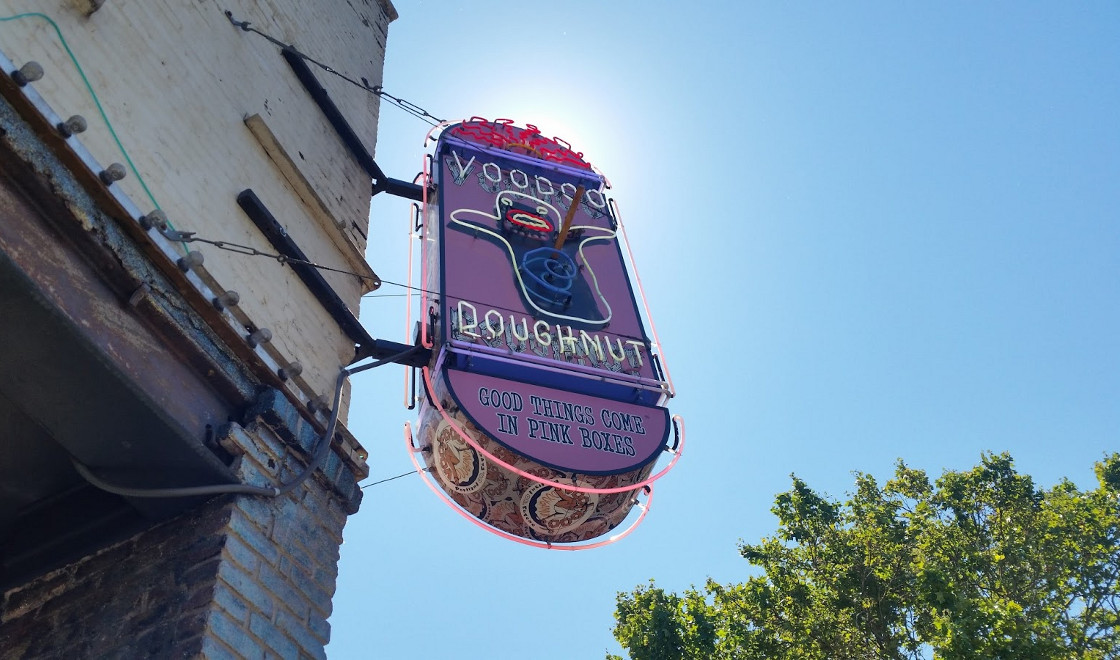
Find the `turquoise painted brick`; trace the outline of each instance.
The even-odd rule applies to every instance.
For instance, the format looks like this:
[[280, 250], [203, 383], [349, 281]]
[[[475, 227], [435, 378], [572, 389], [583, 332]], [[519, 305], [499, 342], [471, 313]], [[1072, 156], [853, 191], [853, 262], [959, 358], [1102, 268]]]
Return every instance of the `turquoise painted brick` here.
[[301, 592], [297, 589], [278, 571], [267, 565], [262, 565], [260, 570], [259, 577], [260, 586], [272, 593], [277, 602], [287, 607], [297, 614], [302, 615], [307, 613], [307, 607], [310, 603]]
[[321, 521], [311, 516], [300, 516], [285, 520], [287, 526], [297, 531], [301, 541], [305, 539], [314, 539], [322, 541], [326, 545], [331, 545], [337, 552], [337, 546], [342, 543], [341, 526], [333, 528], [322, 525]]
[[294, 441], [302, 422], [302, 418], [298, 411], [282, 392], [273, 388], [269, 388], [260, 394], [255, 402], [246, 412], [245, 421], [246, 426], [251, 426], [257, 418], [274, 429], [283, 440], [290, 443]]
[[330, 639], [331, 627], [329, 622], [326, 617], [321, 617], [311, 616], [308, 622], [308, 629], [325, 645]]
[[310, 656], [317, 659], [325, 659], [325, 652], [322, 648], [329, 639], [321, 639], [312, 633], [304, 621], [299, 620], [282, 610], [277, 617], [276, 624]]
[[219, 641], [211, 637], [204, 637], [201, 646], [201, 657], [207, 660], [241, 660], [237, 655]]
[[250, 609], [246, 602], [223, 583], [219, 581], [215, 586], [213, 594], [213, 601], [220, 607], [233, 619], [242, 623], [247, 623]]
[[339, 456], [332, 450], [328, 456], [321, 469], [329, 484], [334, 485], [338, 482], [341, 475], [341, 471], [345, 468]]
[[332, 603], [333, 583], [327, 588], [314, 579], [312, 575], [292, 565], [289, 570], [289, 583], [301, 592], [312, 606], [325, 615], [329, 615], [332, 610]]
[[246, 601], [267, 614], [271, 614], [275, 609], [273, 594], [254, 579], [229, 562], [225, 562], [219, 569], [219, 576], [229, 587]]
[[284, 547], [284, 551], [291, 560], [297, 570], [302, 570], [309, 573], [313, 573], [316, 567], [316, 563], [309, 554], [302, 549], [299, 544], [290, 544]]
[[315, 580], [323, 584], [334, 584], [338, 574], [337, 564], [333, 563], [327, 563], [329, 564], [324, 564], [317, 568], [314, 575]]
[[283, 441], [278, 433], [273, 432], [269, 426], [258, 426], [257, 431], [253, 436], [253, 442], [251, 450], [258, 461], [266, 463], [268, 459], [279, 460], [284, 460], [291, 452], [290, 446]]
[[300, 650], [296, 643], [290, 639], [276, 626], [268, 619], [255, 612], [250, 616], [250, 631], [282, 658], [291, 658], [295, 659], [300, 657]]
[[322, 436], [310, 423], [304, 423], [299, 427], [297, 437], [297, 443], [306, 453], [311, 454]]
[[231, 423], [224, 426], [219, 430], [218, 434], [224, 444], [233, 444], [241, 448], [245, 453], [259, 462], [265, 454], [271, 454], [275, 456], [283, 456], [285, 449], [283, 443], [277, 441], [272, 443], [268, 440], [259, 438], [262, 434], [255, 430], [251, 433], [246, 429], [235, 423]]
[[334, 498], [326, 497], [322, 497], [322, 502], [318, 505], [318, 509], [323, 512], [328, 527], [341, 530], [346, 522], [348, 515], [344, 510], [341, 502]]
[[260, 558], [250, 547], [233, 535], [227, 535], [225, 546], [226, 555], [241, 566], [247, 573], [254, 574], [257, 570], [261, 562]]
[[[236, 498], [237, 508], [242, 515], [238, 517], [238, 511], [234, 512], [233, 518], [241, 518], [239, 524], [249, 524], [267, 534], [272, 527], [273, 518], [277, 510], [275, 500], [258, 497], [245, 496]], [[235, 523], [231, 519], [231, 524]]]
[[276, 479], [274, 475], [262, 469], [263, 464], [258, 462], [249, 456], [243, 456], [239, 458], [237, 469], [237, 475], [241, 482], [251, 485], [265, 487], [275, 486]]
[[[285, 480], [292, 478], [301, 468], [292, 456], [295, 447], [302, 449], [305, 456], [310, 456], [323, 438], [311, 422], [303, 419], [292, 403], [278, 391], [270, 389], [261, 395], [247, 413], [245, 424], [260, 437], [252, 441], [241, 437], [238, 443], [244, 446], [252, 459], [264, 466], [263, 473], [273, 472], [275, 476]], [[330, 486], [343, 500], [343, 510], [349, 514], [355, 513], [360, 505], [362, 494], [356, 483], [357, 479], [352, 470], [332, 451], [322, 469], [323, 475]], [[247, 464], [242, 471], [251, 474], [253, 483], [263, 483]], [[253, 420], [258, 420], [264, 424], [254, 424]]]
[[[239, 512], [234, 515], [230, 522], [230, 528], [237, 536], [242, 541], [266, 562], [275, 566], [279, 562], [280, 552], [275, 543], [268, 532], [254, 523], [253, 518], [244, 516]], [[264, 506], [269, 513], [271, 516], [271, 510]]]
[[257, 643], [242, 626], [220, 611], [216, 610], [211, 612], [207, 622], [209, 631], [239, 654], [245, 657], [259, 657], [259, 648]]
[[343, 463], [338, 475], [335, 486], [339, 494], [345, 499], [349, 499], [349, 494], [347, 490], [355, 487], [358, 479], [351, 469]]
[[339, 548], [340, 540], [334, 538], [324, 530], [309, 530], [297, 524], [278, 526], [275, 535], [276, 540], [286, 545], [297, 543], [305, 549], [311, 557], [315, 558], [316, 562], [322, 564], [338, 562], [339, 556]]
[[344, 504], [347, 513], [354, 513], [358, 510], [358, 506], [362, 500], [363, 494], [357, 482], [358, 480], [356, 476], [348, 466], [343, 465], [338, 481], [333, 486]]

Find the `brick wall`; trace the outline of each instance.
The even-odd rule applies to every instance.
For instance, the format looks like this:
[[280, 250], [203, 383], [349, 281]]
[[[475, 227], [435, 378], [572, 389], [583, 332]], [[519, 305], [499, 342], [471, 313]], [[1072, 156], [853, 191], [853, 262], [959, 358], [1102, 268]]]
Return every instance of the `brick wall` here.
[[[290, 494], [277, 498], [222, 495], [180, 516], [4, 593], [0, 610], [0, 658], [106, 658], [169, 657], [240, 658], [322, 658], [330, 635], [329, 625], [343, 526], [361, 499], [355, 476], [333, 454], [326, 467]], [[240, 477], [249, 484], [274, 483], [300, 471], [316, 438], [283, 396], [268, 392], [243, 424], [232, 424], [222, 433], [221, 444], [236, 453]]]
[[223, 547], [233, 507], [228, 502], [218, 501], [44, 576], [5, 594], [0, 622], [0, 656], [10, 658], [66, 657], [75, 658], [114, 657], [194, 657], [201, 649], [205, 623], [216, 600], [217, 573], [225, 551]]
[[[78, 0], [0, 0], [0, 15], [42, 11], [54, 20], [81, 64], [148, 188], [178, 229], [271, 252], [271, 247], [236, 204], [236, 193], [251, 187], [312, 261], [346, 270], [362, 270], [370, 183], [286, 65], [275, 46], [228, 23], [224, 9], [348, 74], [380, 84], [387, 24], [395, 15], [388, 0], [110, 0], [89, 16]], [[126, 658], [145, 657], [274, 658], [324, 657], [343, 526], [362, 498], [355, 473], [365, 458], [330, 453], [324, 468], [291, 493], [275, 499], [224, 495], [4, 592], [0, 601], [0, 658]], [[203, 248], [208, 287], [241, 293], [238, 313], [274, 334], [266, 349], [277, 364], [302, 363], [303, 374], [295, 378], [302, 402], [331, 394], [339, 367], [351, 360], [353, 345], [289, 268], [268, 260]], [[219, 433], [220, 446], [233, 457], [241, 481], [261, 485], [281, 482], [300, 472], [317, 438], [306, 409], [292, 406], [292, 394], [268, 390], [245, 417]], [[47, 75], [33, 86], [59, 114], [84, 114], [91, 129], [77, 137], [102, 164], [123, 160], [52, 27], [40, 17], [0, 23], [0, 48], [17, 63], [39, 60]], [[316, 74], [370, 151], [375, 146], [377, 97], [317, 70]], [[345, 301], [356, 311], [363, 288], [355, 276], [324, 274]], [[146, 212], [154, 203], [132, 173], [118, 185]]]
[[[395, 13], [387, 0], [111, 0], [87, 17], [76, 0], [0, 0], [0, 17], [35, 11], [52, 18], [81, 66], [148, 190], [177, 229], [270, 252], [276, 252], [235, 203], [238, 192], [251, 188], [314, 263], [364, 274], [371, 182], [271, 42], [230, 25], [225, 10], [353, 78], [381, 85], [386, 30]], [[241, 293], [241, 307], [257, 327], [270, 328], [281, 363], [300, 361], [304, 378], [318, 395], [329, 391], [338, 367], [353, 358], [353, 346], [290, 269], [265, 259], [247, 257], [195, 244], [205, 257], [205, 268], [222, 286]], [[62, 117], [80, 113], [90, 125], [78, 138], [103, 165], [125, 161], [78, 72], [51, 25], [43, 17], [32, 16], [0, 23], [0, 49], [18, 65], [33, 59], [43, 65], [46, 76], [32, 85]], [[314, 73], [371, 154], [375, 148], [379, 98], [315, 67]], [[324, 277], [356, 314], [363, 289], [361, 279], [324, 270]], [[132, 173], [116, 184], [145, 212], [154, 207], [139, 179]]]

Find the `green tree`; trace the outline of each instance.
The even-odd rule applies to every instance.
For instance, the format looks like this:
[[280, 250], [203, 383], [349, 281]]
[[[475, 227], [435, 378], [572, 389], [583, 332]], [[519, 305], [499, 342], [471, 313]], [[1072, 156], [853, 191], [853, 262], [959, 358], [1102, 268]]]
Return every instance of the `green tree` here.
[[1096, 463], [1097, 487], [1083, 492], [1066, 479], [1050, 489], [1038, 489], [1029, 476], [1017, 474], [1009, 454], [984, 455], [979, 465], [969, 471], [948, 471], [932, 484], [925, 473], [898, 462], [894, 477], [881, 486], [871, 476], [857, 473], [854, 492], [842, 503], [820, 496], [794, 476], [791, 490], [777, 496], [772, 510], [780, 521], [777, 532], [755, 544], [741, 544], [740, 553], [760, 573], [741, 584], [724, 585], [712, 582], [679, 595], [663, 591], [653, 582], [617, 596], [614, 635], [634, 660], [719, 659], [859, 660], [935, 658], [949, 660], [984, 658], [1015, 660], [1120, 659], [1120, 453]]

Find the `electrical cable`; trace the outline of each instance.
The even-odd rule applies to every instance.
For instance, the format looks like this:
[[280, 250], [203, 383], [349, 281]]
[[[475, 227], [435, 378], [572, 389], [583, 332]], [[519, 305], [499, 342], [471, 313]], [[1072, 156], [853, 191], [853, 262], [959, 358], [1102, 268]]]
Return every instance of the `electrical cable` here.
[[185, 243], [198, 242], [213, 246], [226, 251], [245, 256], [260, 256], [275, 260], [281, 264], [293, 264], [304, 265], [319, 270], [354, 276], [360, 279], [373, 281], [376, 287], [382, 280], [351, 271], [322, 265], [306, 260], [275, 253], [262, 251], [252, 247], [230, 242], [205, 238], [197, 236], [195, 232], [179, 231], [171, 229], [166, 229], [153, 225], [169, 240]]
[[[182, 497], [234, 493], [268, 496], [275, 497], [293, 490], [317, 469], [326, 455], [335, 429], [342, 388], [347, 376], [405, 357], [416, 349], [411, 348], [406, 351], [361, 367], [341, 370], [337, 380], [332, 414], [326, 431], [315, 451], [311, 463], [292, 481], [277, 487], [261, 487], [244, 484], [228, 484], [162, 489], [140, 489], [117, 486], [101, 480], [79, 461], [72, 459], [75, 468], [86, 481], [102, 490], [127, 497]], [[0, 23], [31, 18], [43, 19], [50, 25], [70, 59], [119, 151], [155, 209], [161, 208], [121, 141], [88, 78], [57, 23], [49, 16], [40, 12], [26, 12], [0, 18]], [[325, 71], [380, 97], [434, 126], [444, 122], [420, 106], [385, 92], [381, 86], [370, 86], [364, 77], [360, 83], [350, 77], [255, 28], [247, 21], [238, 21], [226, 10], [227, 19], [242, 30], [255, 33], [281, 48], [287, 48], [303, 59]], [[169, 221], [164, 236], [180, 243], [186, 252], [191, 252], [187, 242], [203, 242], [224, 250], [248, 256], [262, 256], [277, 260], [281, 264], [288, 262], [303, 264], [314, 268], [369, 279], [365, 275], [257, 250], [253, 248], [225, 241], [216, 241], [195, 236], [192, 232], [178, 232]], [[435, 295], [432, 291], [382, 279], [382, 283]], [[399, 475], [371, 485], [405, 476]], [[402, 297], [416, 294], [397, 294]]]
[[219, 484], [200, 486], [153, 489], [130, 488], [108, 483], [92, 474], [88, 467], [71, 456], [71, 461], [80, 476], [92, 485], [107, 492], [127, 497], [146, 498], [175, 498], [222, 494], [243, 494], [276, 497], [289, 493], [300, 485], [321, 466], [328, 454], [337, 424], [343, 385], [348, 376], [405, 358], [416, 351], [416, 346], [396, 354], [359, 367], [341, 369], [337, 378], [329, 422], [323, 435], [319, 440], [305, 469], [289, 482], [273, 487], [263, 487], [246, 484]]
[[[418, 473], [414, 470], [408, 470], [410, 471], [391, 477], [390, 477], [366, 484], [360, 486], [361, 489], [364, 489], [398, 479]], [[423, 469], [427, 471], [428, 467]]]
[[[89, 80], [75, 55], [62, 33], [60, 28], [54, 20], [47, 15], [40, 12], [26, 12], [10, 16], [0, 17], [0, 23], [30, 18], [38, 18], [47, 22], [53, 29], [79, 75], [101, 118], [105, 124], [113, 140], [130, 169], [156, 210], [161, 208], [143, 178], [140, 174], [118, 136]], [[186, 252], [190, 252], [189, 247], [182, 243]]]
[[[413, 286], [392, 281], [382, 279], [381, 282], [384, 286], [386, 284], [412, 290], [417, 292], [430, 294], [434, 296], [438, 295], [438, 292], [426, 289], [422, 287]], [[482, 302], [480, 301], [466, 301], [469, 302]], [[404, 295], [416, 295], [414, 294], [401, 294]]]
[[304, 60], [318, 67], [324, 71], [340, 78], [353, 85], [388, 101], [393, 105], [407, 112], [433, 126], [437, 126], [445, 121], [436, 117], [423, 108], [413, 103], [385, 92], [382, 86], [378, 85], [371, 86], [366, 78], [361, 78], [361, 82], [352, 78], [298, 50], [294, 45], [285, 43], [252, 26], [249, 21], [239, 21], [234, 18], [232, 12], [227, 10], [225, 14], [230, 23], [243, 31], [257, 34], [283, 50], [287, 50]]
[[275, 496], [277, 489], [269, 487], [259, 487], [246, 484], [219, 484], [206, 486], [160, 489], [144, 489], [124, 487], [108, 483], [95, 476], [86, 466], [72, 457], [71, 461], [75, 469], [84, 480], [101, 490], [125, 497], [135, 497], [139, 498], [184, 497], [223, 494], [231, 493], [270, 496]]
[[[205, 238], [198, 236], [193, 232], [165, 229], [156, 227], [168, 240], [184, 242], [198, 242], [207, 244], [232, 253], [244, 256], [259, 256], [274, 260], [281, 264], [299, 264], [320, 270], [353, 276], [365, 280], [371, 279], [367, 276], [348, 270], [325, 266], [312, 262], [274, 253], [262, 251], [252, 247], [230, 242]], [[390, 285], [413, 291], [418, 293], [394, 294], [366, 294], [361, 298], [392, 297], [408, 297], [424, 293], [437, 297], [439, 292], [420, 287], [379, 278], [380, 285]], [[484, 301], [463, 299], [463, 302], [484, 305]]]
[[[168, 240], [184, 243], [198, 242], [213, 246], [219, 249], [244, 256], [259, 256], [274, 260], [281, 264], [299, 264], [320, 270], [353, 276], [363, 280], [371, 280], [368, 276], [348, 270], [322, 265], [312, 262], [274, 253], [259, 250], [252, 247], [226, 241], [210, 239], [197, 236], [194, 232], [180, 231], [169, 229], [165, 230], [157, 228]], [[381, 285], [387, 284], [430, 294], [436, 295], [436, 292], [419, 287], [412, 286], [392, 281], [376, 279]], [[362, 297], [376, 297], [375, 295], [367, 294]], [[413, 294], [398, 294], [402, 295], [415, 295]]]

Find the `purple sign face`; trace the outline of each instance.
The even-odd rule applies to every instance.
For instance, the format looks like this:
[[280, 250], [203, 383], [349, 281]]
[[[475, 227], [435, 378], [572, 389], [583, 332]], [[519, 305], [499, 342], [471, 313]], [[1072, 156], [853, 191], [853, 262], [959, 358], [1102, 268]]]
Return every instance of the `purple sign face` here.
[[551, 467], [587, 474], [608, 474], [629, 471], [654, 459], [667, 441], [670, 421], [667, 409], [613, 401], [585, 395], [449, 369], [446, 373], [448, 386], [460, 409], [476, 425], [498, 442], [519, 453]]
[[513, 145], [528, 154], [495, 147], [492, 140], [479, 140], [478, 127], [469, 122], [445, 130], [436, 151], [441, 267], [442, 340], [499, 353], [520, 362], [609, 374], [615, 379], [660, 382], [618, 242], [616, 221], [601, 178], [572, 156], [560, 157], [529, 141]]
[[518, 128], [506, 122], [469, 121], [445, 129], [438, 142], [432, 173], [438, 192], [427, 208], [425, 235], [426, 289], [440, 294], [425, 306], [438, 331], [437, 379], [443, 380], [456, 406], [477, 428], [498, 443], [545, 466], [590, 475], [611, 475], [639, 469], [654, 460], [668, 439], [669, 413], [659, 405], [668, 392], [639, 311], [617, 235], [618, 223], [602, 177], [564, 143], [543, 137], [534, 127]]

